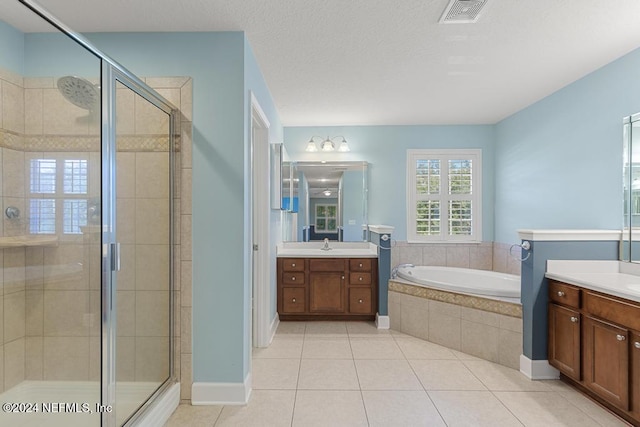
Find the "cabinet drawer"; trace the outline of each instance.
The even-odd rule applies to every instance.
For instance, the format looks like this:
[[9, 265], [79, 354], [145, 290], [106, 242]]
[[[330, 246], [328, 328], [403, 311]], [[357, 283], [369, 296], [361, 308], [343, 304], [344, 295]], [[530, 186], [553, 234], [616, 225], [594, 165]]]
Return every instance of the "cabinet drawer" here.
[[368, 314], [372, 312], [372, 297], [370, 288], [349, 288], [349, 312], [359, 314]]
[[304, 271], [304, 259], [296, 258], [284, 258], [282, 261], [283, 270], [286, 271]]
[[549, 280], [549, 299], [552, 301], [575, 308], [580, 308], [580, 289], [571, 285], [566, 284], [552, 280]]
[[337, 271], [341, 272], [345, 270], [345, 259], [332, 259], [314, 258], [309, 260], [309, 267], [310, 271], [326, 272], [331, 271]]
[[305, 276], [304, 272], [283, 272], [282, 281], [283, 284], [294, 285], [303, 285], [305, 282]]
[[305, 302], [305, 288], [293, 288], [287, 287], [282, 289], [282, 303], [283, 313], [302, 313], [306, 311]]
[[352, 285], [356, 285], [360, 284], [365, 285], [370, 285], [371, 283], [371, 273], [357, 272], [353, 272], [351, 273], [350, 274], [350, 284]]
[[614, 323], [625, 326], [632, 329], [640, 330], [640, 306], [631, 304], [626, 302], [604, 296], [587, 291], [583, 291], [583, 300], [584, 310], [590, 314]]
[[367, 272], [371, 271], [372, 267], [372, 264], [371, 259], [351, 259], [350, 262], [350, 270], [353, 271], [363, 271]]

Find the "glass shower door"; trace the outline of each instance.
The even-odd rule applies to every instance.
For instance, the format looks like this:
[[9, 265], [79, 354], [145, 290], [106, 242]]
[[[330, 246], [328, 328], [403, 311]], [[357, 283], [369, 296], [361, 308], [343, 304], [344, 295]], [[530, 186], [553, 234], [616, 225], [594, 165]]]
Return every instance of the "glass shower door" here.
[[115, 282], [116, 328], [116, 363], [115, 378], [116, 424], [120, 425], [130, 418], [171, 376], [171, 222], [171, 142], [170, 115], [132, 89], [124, 78], [116, 78], [115, 103], [116, 177], [116, 240], [120, 245], [120, 269], [117, 273]]

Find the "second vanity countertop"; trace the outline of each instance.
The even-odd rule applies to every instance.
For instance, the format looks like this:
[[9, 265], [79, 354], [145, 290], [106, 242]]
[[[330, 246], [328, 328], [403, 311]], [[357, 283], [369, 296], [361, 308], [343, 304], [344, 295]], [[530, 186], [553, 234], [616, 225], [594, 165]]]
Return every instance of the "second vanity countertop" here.
[[640, 302], [640, 265], [636, 264], [616, 261], [580, 261], [548, 260], [545, 277], [582, 287], [588, 289], [638, 302]]
[[323, 250], [324, 242], [320, 241], [315, 242], [284, 242], [277, 245], [277, 257], [298, 258], [376, 258], [378, 255], [377, 245], [367, 242], [343, 242], [329, 241], [329, 250]]

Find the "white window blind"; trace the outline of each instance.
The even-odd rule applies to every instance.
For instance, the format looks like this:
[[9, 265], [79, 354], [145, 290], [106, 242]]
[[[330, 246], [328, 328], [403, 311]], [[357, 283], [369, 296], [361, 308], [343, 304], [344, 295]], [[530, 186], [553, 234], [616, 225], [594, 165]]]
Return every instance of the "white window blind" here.
[[460, 150], [427, 150], [408, 150], [407, 161], [407, 240], [417, 242], [425, 241], [438, 242], [467, 241], [481, 241], [481, 150], [474, 149]]
[[[87, 225], [88, 163], [87, 159], [66, 159], [59, 161], [52, 159], [30, 159], [30, 181], [29, 185], [31, 196], [29, 200], [29, 228], [31, 234], [55, 234], [57, 230], [62, 230], [62, 234], [80, 234], [82, 226]], [[41, 197], [46, 194], [47, 198]]]

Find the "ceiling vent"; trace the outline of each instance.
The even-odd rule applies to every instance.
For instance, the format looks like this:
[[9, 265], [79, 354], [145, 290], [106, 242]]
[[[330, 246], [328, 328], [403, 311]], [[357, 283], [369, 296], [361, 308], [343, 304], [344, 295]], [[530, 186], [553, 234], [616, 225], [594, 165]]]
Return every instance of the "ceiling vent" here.
[[487, 2], [487, 0], [451, 0], [444, 11], [439, 21], [441, 23], [476, 23], [482, 10]]

